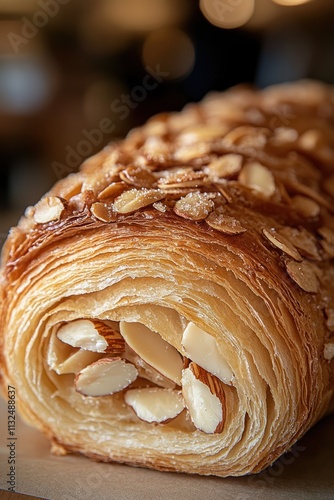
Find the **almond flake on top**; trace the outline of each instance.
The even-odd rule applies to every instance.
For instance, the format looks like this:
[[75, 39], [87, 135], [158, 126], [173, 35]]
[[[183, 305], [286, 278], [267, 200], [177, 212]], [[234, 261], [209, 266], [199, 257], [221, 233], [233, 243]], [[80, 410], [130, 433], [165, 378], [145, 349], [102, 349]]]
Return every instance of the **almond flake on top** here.
[[202, 193], [197, 191], [188, 194], [176, 202], [174, 208], [174, 212], [178, 215], [184, 218], [193, 220], [197, 221], [206, 219], [211, 211], [214, 209], [214, 203], [213, 198], [215, 198], [215, 194], [211, 193]]

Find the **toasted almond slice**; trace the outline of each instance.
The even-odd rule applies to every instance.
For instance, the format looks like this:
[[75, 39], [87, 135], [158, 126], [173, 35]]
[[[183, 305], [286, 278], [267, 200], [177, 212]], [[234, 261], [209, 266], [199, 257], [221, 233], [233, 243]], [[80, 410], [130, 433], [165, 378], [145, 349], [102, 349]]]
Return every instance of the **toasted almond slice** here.
[[72, 321], [61, 326], [58, 330], [57, 335], [58, 339], [71, 346], [80, 348], [94, 352], [118, 355], [122, 354], [125, 348], [125, 344], [124, 340], [113, 323], [111, 322], [103, 322], [99, 320], [83, 319]]
[[130, 185], [134, 186], [138, 188], [152, 188], [156, 183], [156, 179], [154, 175], [150, 171], [145, 168], [141, 167], [132, 165], [133, 166], [128, 166], [125, 170], [121, 171], [119, 175], [122, 181]]
[[113, 198], [117, 196], [125, 190], [126, 186], [126, 185], [123, 181], [119, 181], [117, 182], [113, 182], [110, 184], [99, 193], [97, 197], [100, 200], [108, 199], [109, 198]]
[[293, 244], [286, 238], [280, 234], [277, 233], [275, 229], [268, 230], [264, 228], [263, 233], [268, 240], [275, 246], [297, 261], [302, 261], [302, 258], [300, 254]]
[[317, 260], [320, 260], [320, 255], [318, 250], [317, 243], [316, 239], [310, 232], [303, 228], [299, 229], [292, 227], [284, 226], [277, 231], [290, 241], [298, 250], [302, 256]]
[[286, 182], [286, 187], [287, 187], [302, 195], [313, 200], [321, 206], [325, 207], [331, 212], [333, 212], [333, 203], [327, 199], [320, 193], [311, 187], [295, 180], [287, 179]]
[[111, 222], [116, 221], [116, 215], [114, 211], [113, 213], [112, 206], [105, 203], [99, 202], [97, 202], [92, 204], [91, 209], [92, 214], [99, 220], [103, 221], [104, 222]]
[[276, 189], [274, 177], [271, 171], [267, 168], [258, 162], [253, 161], [246, 164], [241, 171], [239, 175], [239, 182], [244, 185], [260, 193], [266, 197], [270, 197], [274, 194]]
[[330, 361], [331, 360], [334, 358], [334, 343], [328, 343], [324, 345], [324, 357], [325, 359]]
[[326, 325], [329, 330], [329, 331], [334, 332], [334, 309], [333, 309], [330, 307], [326, 307], [325, 309], [326, 321]]
[[141, 323], [120, 321], [120, 332], [127, 343], [144, 361], [157, 370], [163, 375], [180, 385], [183, 365], [183, 361], [181, 356], [177, 350], [170, 344], [163, 339], [159, 334], [154, 332]]
[[75, 348], [63, 342], [57, 338], [56, 331], [53, 331], [51, 335], [47, 351], [46, 359], [48, 366], [58, 374], [76, 373], [86, 366], [96, 361], [101, 358], [101, 354]]
[[199, 187], [202, 186], [207, 182], [207, 178], [204, 172], [201, 171], [197, 172], [190, 168], [186, 169], [182, 169], [181, 171], [172, 172], [165, 176], [162, 176], [158, 181], [158, 187], [164, 190], [168, 190]]
[[314, 129], [310, 129], [303, 133], [299, 138], [298, 144], [301, 148], [302, 149], [309, 151], [314, 151], [324, 146], [325, 142], [323, 134], [320, 130]]
[[242, 163], [242, 155], [234, 154], [230, 153], [232, 154], [227, 154], [215, 159], [208, 165], [207, 169], [208, 175], [212, 178], [220, 178], [229, 177], [238, 174], [241, 169]]
[[97, 361], [101, 358], [101, 354], [81, 349], [74, 351], [66, 360], [65, 360], [60, 364], [58, 366], [54, 366], [54, 371], [58, 374], [62, 374], [77, 373], [89, 365]]
[[195, 125], [191, 127], [188, 127], [185, 131], [180, 134], [179, 139], [180, 143], [185, 144], [191, 144], [196, 143], [199, 141], [210, 141], [214, 139], [219, 137], [223, 137], [226, 133], [229, 128], [225, 125], [216, 125], [214, 124], [210, 125], [206, 124], [205, 126], [201, 125]]
[[267, 142], [269, 133], [268, 129], [242, 125], [233, 129], [227, 133], [223, 140], [224, 145], [228, 147], [235, 146], [239, 149], [256, 150], [262, 150], [265, 146]]
[[153, 203], [153, 207], [160, 212], [164, 212], [163, 213], [167, 211], [167, 207], [164, 203], [160, 202], [155, 202], [157, 203]]
[[212, 336], [204, 331], [193, 323], [190, 321], [183, 333], [182, 341], [182, 345], [184, 349], [185, 355], [205, 370], [219, 378], [223, 382], [230, 385], [233, 375], [232, 371], [226, 360], [221, 355], [218, 350], [216, 341]]
[[286, 268], [289, 275], [299, 286], [303, 290], [310, 293], [315, 293], [318, 291], [318, 287], [319, 283], [316, 274], [314, 266], [309, 262], [306, 261], [300, 262], [289, 260], [286, 263]]
[[[149, 157], [157, 157], [160, 159], [164, 157], [169, 155], [170, 151], [170, 143], [166, 142], [159, 137], [155, 136], [148, 136], [143, 145], [141, 149], [142, 153]], [[165, 129], [166, 131], [166, 124]]]
[[305, 196], [299, 195], [295, 195], [291, 200], [291, 204], [294, 209], [301, 215], [305, 217], [315, 217], [319, 215], [320, 209], [320, 207], [318, 203], [312, 199]]
[[206, 219], [205, 222], [212, 228], [224, 233], [231, 235], [235, 235], [240, 234], [246, 232], [246, 230], [238, 221], [238, 220], [233, 217], [229, 216], [225, 214], [221, 214], [216, 212], [212, 212]]
[[271, 138], [270, 143], [275, 146], [279, 147], [289, 145], [292, 143], [296, 142], [299, 136], [298, 137], [298, 132], [296, 129], [287, 127], [278, 127], [273, 130], [273, 135]]
[[178, 147], [174, 153], [174, 157], [178, 162], [182, 162], [186, 163], [193, 160], [197, 160], [202, 157], [206, 156], [210, 151], [210, 146], [208, 143], [199, 142], [193, 143], [179, 147]]
[[206, 219], [210, 213], [214, 208], [214, 202], [212, 199], [215, 195], [212, 193], [208, 193], [194, 192], [186, 195], [176, 202], [174, 208], [174, 212], [178, 215], [184, 218], [197, 221]]
[[34, 213], [33, 217], [35, 222], [41, 224], [59, 220], [63, 211], [65, 208], [64, 204], [60, 198], [53, 196], [42, 198], [37, 204], [34, 209]]
[[156, 388], [140, 388], [138, 389], [131, 389], [126, 392], [124, 398], [126, 403], [131, 406], [139, 418], [147, 422], [165, 422], [174, 418], [185, 408], [184, 400], [180, 391], [168, 389]]
[[329, 227], [323, 226], [317, 230], [321, 237], [320, 244], [324, 251], [328, 256], [330, 258], [334, 258], [334, 230]]
[[114, 210], [119, 213], [125, 214], [130, 213], [145, 207], [155, 202], [162, 200], [167, 195], [158, 189], [148, 189], [144, 188], [140, 189], [135, 189], [135, 188], [124, 192], [119, 196], [118, 196], [114, 202]]
[[137, 379], [138, 372], [134, 365], [120, 358], [103, 358], [86, 367], [77, 374], [74, 381], [76, 391], [86, 396], [91, 396], [95, 397], [111, 395], [120, 391], [127, 387]]
[[132, 350], [127, 344], [123, 356], [123, 358], [129, 361], [135, 365], [138, 370], [138, 376], [153, 383], [158, 386], [163, 388], [170, 389], [175, 389], [175, 382], [161, 374], [160, 372], [147, 363], [141, 357], [137, 355], [133, 349]]
[[188, 368], [184, 369], [182, 375], [182, 392], [185, 403], [192, 421], [196, 428], [208, 434], [218, 433], [222, 432], [225, 419], [225, 397], [222, 382], [205, 371], [194, 363], [191, 363]]

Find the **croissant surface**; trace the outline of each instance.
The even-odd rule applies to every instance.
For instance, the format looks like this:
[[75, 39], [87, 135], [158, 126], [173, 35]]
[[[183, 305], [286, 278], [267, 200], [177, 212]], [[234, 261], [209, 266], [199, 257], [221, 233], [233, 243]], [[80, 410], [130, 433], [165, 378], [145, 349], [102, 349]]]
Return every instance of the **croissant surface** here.
[[1, 273], [1, 364], [3, 388], [15, 386], [21, 415], [50, 438], [54, 453], [78, 452], [104, 462], [114, 461], [161, 470], [224, 476], [259, 472], [285, 452], [319, 419], [334, 409], [334, 88], [316, 82], [304, 81], [258, 91], [244, 87], [208, 95], [201, 103], [187, 105], [182, 112], [157, 115], [120, 142], [108, 146], [84, 163], [79, 171], [58, 182], [34, 207], [29, 207], [17, 226], [12, 229], [3, 249]]

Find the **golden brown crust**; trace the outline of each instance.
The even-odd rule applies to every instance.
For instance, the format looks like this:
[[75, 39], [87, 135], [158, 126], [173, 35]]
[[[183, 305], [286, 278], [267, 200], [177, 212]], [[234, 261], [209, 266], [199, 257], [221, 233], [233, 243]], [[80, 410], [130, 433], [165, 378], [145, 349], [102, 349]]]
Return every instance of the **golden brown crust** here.
[[[312, 81], [273, 87], [261, 92], [245, 88], [235, 88], [223, 94], [212, 94], [199, 104], [189, 105], [180, 113], [158, 115], [118, 144], [112, 144], [83, 164], [80, 172], [58, 182], [36, 206], [29, 208], [17, 227], [13, 229], [4, 247], [1, 279], [2, 307], [1, 360], [5, 383], [19, 377], [22, 413], [56, 441], [60, 447], [105, 461], [119, 461], [158, 469], [222, 475], [236, 475], [259, 471], [286, 450], [334, 405], [334, 359], [324, 359], [324, 346], [334, 341], [334, 89]], [[214, 438], [174, 423], [152, 427], [129, 418], [118, 399], [100, 404], [110, 410], [115, 407], [120, 416], [113, 417], [125, 435], [118, 439], [111, 428], [98, 421], [112, 445], [92, 445], [90, 440], [50, 421], [48, 411], [58, 413], [64, 404], [68, 422], [81, 428], [76, 410], [84, 413], [81, 400], [67, 390], [64, 376], [50, 375], [43, 359], [46, 340], [55, 324], [85, 315], [116, 320], [138, 318], [153, 329], [166, 308], [175, 311], [174, 333], [162, 332], [165, 339], [180, 349], [177, 324], [182, 318], [196, 322], [214, 336], [234, 368], [235, 381], [225, 401], [229, 412], [224, 432]], [[32, 355], [31, 367], [21, 368], [27, 345]], [[44, 411], [35, 400], [37, 392], [48, 400]], [[155, 321], [143, 308], [157, 307]], [[28, 385], [32, 374], [39, 380], [35, 388]], [[208, 442], [215, 448], [214, 454], [203, 452]], [[147, 447], [140, 439], [142, 431], [149, 435]], [[49, 398], [63, 402], [53, 409]], [[161, 438], [166, 451], [156, 445]], [[13, 373], [16, 362], [20, 375]]]

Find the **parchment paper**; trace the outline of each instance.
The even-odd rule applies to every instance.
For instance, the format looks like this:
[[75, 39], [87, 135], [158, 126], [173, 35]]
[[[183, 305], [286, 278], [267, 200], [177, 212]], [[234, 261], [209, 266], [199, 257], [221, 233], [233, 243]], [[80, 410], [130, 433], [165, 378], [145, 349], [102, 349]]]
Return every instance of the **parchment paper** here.
[[[159, 472], [116, 464], [95, 463], [83, 457], [71, 455], [64, 457], [55, 457], [50, 454], [49, 442], [42, 434], [23, 423], [16, 414], [16, 491], [22, 493], [53, 500], [97, 500], [101, 499], [130, 500], [253, 500], [259, 498], [269, 500], [334, 500], [334, 416], [327, 417], [318, 424], [292, 448], [292, 452], [285, 455], [269, 468], [258, 475], [235, 478], [222, 478]], [[6, 478], [8, 471], [7, 407], [6, 401], [1, 400], [0, 407], [1, 440], [0, 457], [0, 488], [7, 491]]]

